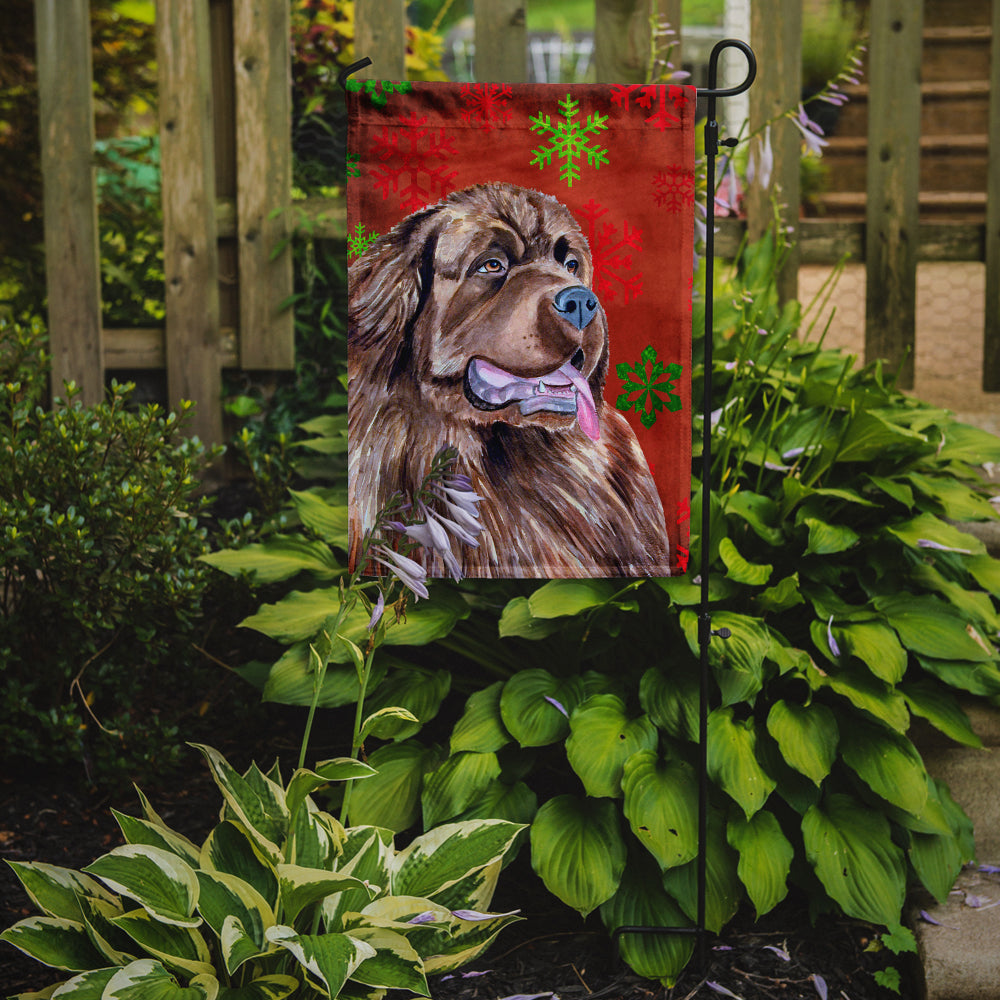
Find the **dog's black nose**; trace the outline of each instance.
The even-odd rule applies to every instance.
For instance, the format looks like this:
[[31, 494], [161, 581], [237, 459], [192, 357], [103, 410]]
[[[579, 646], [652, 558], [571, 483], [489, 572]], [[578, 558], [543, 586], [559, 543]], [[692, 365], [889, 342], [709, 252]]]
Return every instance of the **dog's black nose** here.
[[583, 330], [590, 322], [598, 310], [598, 300], [591, 290], [581, 285], [561, 289], [556, 295], [553, 301], [555, 309], [578, 329]]

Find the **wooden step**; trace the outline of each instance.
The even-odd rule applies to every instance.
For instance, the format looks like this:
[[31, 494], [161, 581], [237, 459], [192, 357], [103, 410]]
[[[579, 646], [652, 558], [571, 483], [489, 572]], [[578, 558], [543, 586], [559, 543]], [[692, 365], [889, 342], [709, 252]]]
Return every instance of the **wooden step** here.
[[991, 21], [991, 0], [924, 0], [924, 28], [953, 25], [959, 20], [965, 25], [989, 25]]
[[952, 26], [942, 26], [926, 28], [923, 34], [923, 51], [921, 67], [921, 78], [926, 83], [962, 80], [988, 80], [990, 75], [990, 51], [992, 32], [990, 25], [975, 25], [970, 27]]
[[[986, 192], [920, 192], [918, 204], [921, 219], [932, 220], [944, 219], [969, 222], [981, 223], [985, 217], [986, 201]], [[848, 192], [830, 192], [817, 196], [816, 201], [825, 217], [863, 220], [866, 215], [867, 197], [863, 191]]]

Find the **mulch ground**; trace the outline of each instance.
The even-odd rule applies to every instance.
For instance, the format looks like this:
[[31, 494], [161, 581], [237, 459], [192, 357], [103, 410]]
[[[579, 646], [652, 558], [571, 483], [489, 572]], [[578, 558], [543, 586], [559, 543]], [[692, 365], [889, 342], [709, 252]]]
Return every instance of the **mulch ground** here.
[[[545, 892], [523, 855], [503, 873], [494, 906], [499, 911], [520, 908], [525, 920], [503, 931], [490, 950], [470, 967], [448, 978], [431, 977], [434, 1000], [498, 1000], [509, 997], [572, 1000], [687, 1000], [731, 996], [754, 1000], [828, 997], [832, 1000], [886, 1000], [892, 995], [874, 983], [873, 974], [891, 963], [903, 972], [902, 997], [919, 995], [906, 967], [885, 952], [866, 950], [873, 940], [872, 929], [854, 921], [825, 918], [812, 927], [802, 901], [788, 901], [756, 925], [750, 914], [740, 914], [720, 937], [705, 940], [705, 969], [689, 968], [672, 990], [636, 976], [618, 958], [595, 916], [585, 922]], [[134, 793], [102, 794], [73, 781], [74, 776], [7, 775], [0, 779], [0, 859], [36, 860], [78, 869], [123, 841], [110, 807], [136, 815], [140, 813]], [[192, 751], [192, 766], [148, 793], [154, 806], [168, 824], [197, 840], [207, 833], [217, 817], [219, 796], [199, 756]], [[0, 995], [40, 989], [61, 978], [6, 944], [0, 944]], [[0, 865], [0, 927], [8, 926], [34, 912], [8, 866]], [[240, 759], [239, 746], [220, 746], [237, 763]]]

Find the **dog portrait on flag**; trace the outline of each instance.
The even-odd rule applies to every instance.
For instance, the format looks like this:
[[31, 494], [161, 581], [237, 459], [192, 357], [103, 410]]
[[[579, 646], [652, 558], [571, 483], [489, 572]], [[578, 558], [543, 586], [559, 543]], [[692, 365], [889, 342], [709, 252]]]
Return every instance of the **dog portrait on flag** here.
[[[395, 494], [413, 495], [438, 449], [448, 445], [480, 501], [481, 531], [458, 555], [463, 576], [492, 578], [668, 576], [686, 569], [690, 484], [690, 346], [693, 210], [693, 91], [667, 84], [644, 87], [470, 84], [368, 84], [349, 93], [349, 302], [348, 347], [350, 545], [352, 564], [378, 515]], [[431, 575], [444, 572], [428, 554]]]

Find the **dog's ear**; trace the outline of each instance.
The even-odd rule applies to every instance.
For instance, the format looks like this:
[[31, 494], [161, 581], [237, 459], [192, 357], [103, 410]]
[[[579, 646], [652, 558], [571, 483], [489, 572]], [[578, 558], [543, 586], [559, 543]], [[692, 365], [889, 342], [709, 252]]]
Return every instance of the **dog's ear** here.
[[434, 211], [430, 210], [411, 215], [385, 236], [375, 241], [349, 268], [349, 340], [352, 346], [363, 350], [380, 349], [383, 353], [397, 352], [404, 347], [413, 323], [429, 293], [432, 280], [437, 228], [434, 224]]

